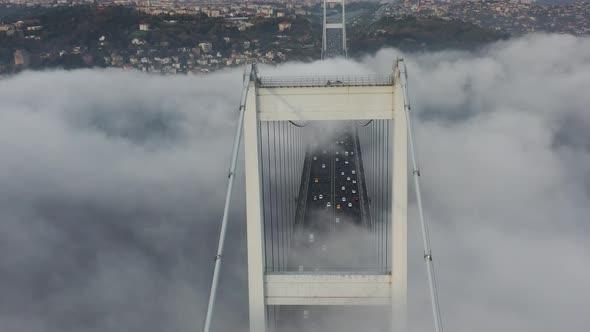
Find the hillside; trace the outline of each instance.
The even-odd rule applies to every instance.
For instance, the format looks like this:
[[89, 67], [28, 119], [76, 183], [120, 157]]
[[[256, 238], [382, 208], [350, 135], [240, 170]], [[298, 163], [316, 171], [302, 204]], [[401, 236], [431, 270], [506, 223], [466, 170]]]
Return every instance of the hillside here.
[[[279, 63], [291, 60], [310, 61], [320, 58], [321, 26], [315, 16], [292, 16], [280, 18], [251, 17], [245, 20], [230, 20], [222, 18], [211, 18], [204, 15], [149, 15], [129, 7], [109, 6], [105, 7], [89, 5], [42, 9], [22, 8], [20, 13], [15, 7], [0, 9], [1, 18], [11, 17], [11, 22], [4, 21], [5, 30], [0, 30], [0, 74], [24, 68], [15, 68], [15, 51], [24, 52], [27, 58], [25, 68], [37, 69], [59, 67], [66, 68], [95, 67], [123, 67], [158, 72], [164, 68], [166, 73], [208, 71], [253, 61], [268, 63]], [[371, 9], [359, 10], [363, 14], [348, 26], [349, 54], [353, 57], [375, 52], [384, 47], [396, 47], [406, 51], [416, 51], [450, 49], [471, 49], [509, 36], [484, 29], [465, 22], [444, 20], [437, 18], [384, 18], [373, 22]], [[146, 24], [150, 28], [143, 30], [139, 28], [140, 24]]]
[[484, 29], [469, 23], [459, 21], [445, 20], [436, 17], [424, 18], [409, 17], [399, 18], [385, 17], [357, 32], [353, 31], [349, 32], [349, 48], [354, 56], [369, 53], [373, 53], [384, 47], [395, 47], [407, 51], [430, 51], [446, 49], [472, 49], [488, 43], [508, 38], [509, 36], [505, 34]]

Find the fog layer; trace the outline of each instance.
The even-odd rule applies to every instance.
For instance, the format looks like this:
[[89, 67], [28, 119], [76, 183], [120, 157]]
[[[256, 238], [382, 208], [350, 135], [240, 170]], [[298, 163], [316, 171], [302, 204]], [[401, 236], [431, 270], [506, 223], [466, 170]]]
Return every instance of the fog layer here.
[[[40, 331], [194, 331], [201, 328], [209, 288], [241, 87], [241, 69], [197, 77], [156, 77], [138, 73], [107, 70], [27, 72], [0, 80], [0, 284], [0, 324], [2, 330], [35, 332]], [[587, 255], [590, 250], [590, 111], [590, 39], [540, 34], [492, 45], [480, 51], [403, 54], [396, 50], [385, 50], [360, 62], [341, 60], [260, 68], [264, 75], [333, 74], [388, 74], [397, 55], [406, 57], [427, 216], [430, 225], [444, 322], [448, 331], [584, 331], [590, 322], [586, 303], [590, 297], [590, 271]], [[231, 331], [247, 327], [247, 307], [243, 168], [240, 164], [220, 287], [221, 292], [214, 324], [216, 331]], [[431, 318], [414, 205], [410, 206], [410, 330], [430, 332]]]

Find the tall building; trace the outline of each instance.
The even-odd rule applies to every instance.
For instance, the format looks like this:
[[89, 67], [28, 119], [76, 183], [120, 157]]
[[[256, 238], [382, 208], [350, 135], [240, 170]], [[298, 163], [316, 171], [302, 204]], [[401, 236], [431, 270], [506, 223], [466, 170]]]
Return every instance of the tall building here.
[[21, 69], [27, 68], [29, 66], [30, 62], [30, 57], [27, 51], [23, 49], [16, 49], [14, 53], [14, 62], [15, 66], [20, 68]]

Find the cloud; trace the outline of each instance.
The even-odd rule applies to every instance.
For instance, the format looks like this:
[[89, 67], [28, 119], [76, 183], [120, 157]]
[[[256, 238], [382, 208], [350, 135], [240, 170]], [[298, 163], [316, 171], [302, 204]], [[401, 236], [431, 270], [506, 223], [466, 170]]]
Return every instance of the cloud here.
[[[220, 203], [224, 196], [224, 181], [230, 152], [239, 94], [226, 93], [225, 88], [240, 91], [241, 75], [220, 74], [207, 78], [166, 78], [114, 71], [60, 72], [26, 73], [1, 81], [3, 131], [0, 135], [0, 151], [5, 162], [0, 167], [1, 199], [0, 246], [7, 256], [0, 265], [1, 279], [0, 321], [2, 326], [42, 331], [86, 330], [90, 331], [123, 330], [129, 331], [188, 330], [201, 323], [216, 242], [217, 224], [221, 217]], [[227, 273], [235, 273], [232, 260], [243, 262], [243, 256], [234, 251], [227, 254]], [[238, 291], [237, 301], [226, 292], [226, 308], [231, 309], [233, 303], [244, 304], [245, 291]], [[240, 232], [241, 226], [235, 211], [231, 234]], [[243, 209], [244, 198], [237, 194], [237, 206]], [[235, 283], [244, 287], [244, 278], [233, 278]], [[243, 238], [236, 236], [234, 243], [243, 246]]]
[[[190, 331], [201, 327], [207, 300], [241, 88], [241, 72], [236, 70], [197, 77], [161, 77], [111, 70], [27, 72], [0, 80], [0, 251], [0, 326], [16, 331]], [[360, 62], [341, 60], [260, 68], [264, 74], [280, 75], [331, 74], [388, 74], [397, 55], [407, 59], [427, 217], [430, 222], [443, 316], [447, 331], [583, 330], [587, 326], [586, 303], [590, 293], [589, 243], [590, 143], [590, 39], [551, 35], [534, 35], [494, 44], [475, 52], [402, 53], [386, 49]], [[215, 325], [217, 331], [231, 331], [247, 327], [243, 167], [241, 163], [232, 211]], [[410, 209], [410, 323], [413, 331], [430, 331], [431, 319], [414, 206]]]

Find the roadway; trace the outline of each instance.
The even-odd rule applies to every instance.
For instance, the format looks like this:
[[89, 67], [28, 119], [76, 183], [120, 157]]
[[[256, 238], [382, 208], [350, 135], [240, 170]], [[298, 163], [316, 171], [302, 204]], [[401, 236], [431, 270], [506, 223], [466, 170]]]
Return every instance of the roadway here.
[[[374, 252], [374, 245], [368, 231], [370, 218], [365, 187], [360, 147], [353, 127], [348, 127], [338, 133], [329, 136], [324, 140], [312, 143], [307, 153], [306, 160], [307, 176], [301, 190], [306, 200], [299, 205], [303, 210], [296, 224], [293, 242], [290, 249], [288, 270], [307, 273], [327, 273], [366, 270], [370, 268]], [[352, 308], [321, 306], [281, 306], [277, 314], [278, 331], [329, 331], [331, 324], [326, 325], [325, 318], [343, 315], [347, 316], [356, 311]]]
[[367, 229], [366, 200], [364, 182], [357, 139], [351, 127], [339, 133], [331, 136], [322, 141], [312, 144], [307, 155], [309, 177], [307, 181], [306, 196], [304, 204], [305, 210], [299, 223], [296, 227], [294, 241], [290, 250], [289, 269], [299, 271], [328, 271], [359, 270], [358, 262], [351, 262], [350, 252], [346, 249], [350, 246], [351, 237], [355, 237], [354, 230]]

